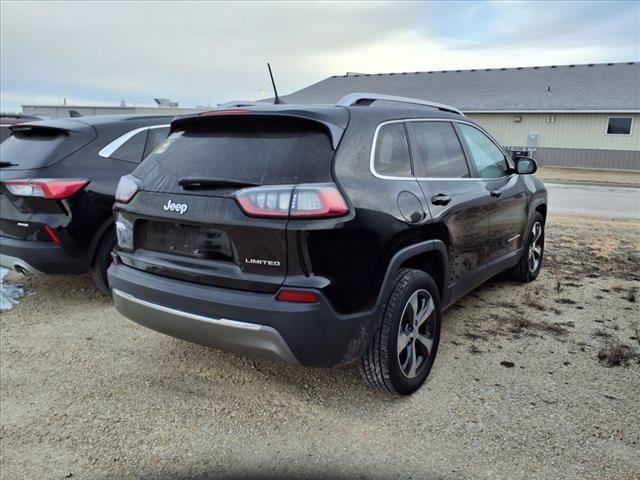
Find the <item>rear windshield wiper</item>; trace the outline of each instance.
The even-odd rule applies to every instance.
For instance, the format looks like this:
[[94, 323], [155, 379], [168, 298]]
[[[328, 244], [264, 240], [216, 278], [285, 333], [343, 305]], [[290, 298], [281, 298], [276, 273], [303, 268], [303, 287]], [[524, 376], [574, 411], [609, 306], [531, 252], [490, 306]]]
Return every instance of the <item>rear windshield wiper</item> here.
[[237, 180], [206, 177], [184, 177], [179, 180], [178, 183], [183, 189], [201, 189], [221, 187], [233, 187], [240, 188], [247, 187], [258, 186], [261, 184], [250, 182]]
[[0, 161], [0, 168], [15, 166], [17, 166], [17, 164], [15, 164], [8, 162]]

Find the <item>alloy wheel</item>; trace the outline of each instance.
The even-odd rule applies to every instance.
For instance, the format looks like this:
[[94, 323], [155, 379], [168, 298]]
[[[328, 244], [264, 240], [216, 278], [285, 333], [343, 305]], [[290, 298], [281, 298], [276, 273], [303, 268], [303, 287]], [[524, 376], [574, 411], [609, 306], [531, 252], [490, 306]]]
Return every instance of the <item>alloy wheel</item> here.
[[536, 272], [540, 264], [542, 257], [542, 243], [541, 241], [543, 229], [541, 222], [536, 222], [533, 226], [531, 232], [531, 241], [529, 247], [528, 259], [529, 271], [532, 273]]
[[435, 324], [435, 304], [428, 290], [421, 289], [414, 292], [408, 300], [404, 308], [399, 325], [397, 339], [397, 355], [401, 371], [406, 378], [414, 378], [421, 374], [428, 364], [428, 360], [433, 351]]

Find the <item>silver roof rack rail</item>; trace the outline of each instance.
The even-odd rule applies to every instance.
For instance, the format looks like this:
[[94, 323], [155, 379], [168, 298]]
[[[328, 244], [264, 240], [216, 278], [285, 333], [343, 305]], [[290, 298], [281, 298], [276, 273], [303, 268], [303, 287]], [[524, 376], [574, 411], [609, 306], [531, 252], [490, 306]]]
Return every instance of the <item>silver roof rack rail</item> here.
[[464, 114], [458, 109], [448, 105], [430, 101], [406, 97], [371, 93], [364, 93], [359, 92], [349, 94], [341, 98], [336, 104], [338, 106], [342, 106], [346, 107], [360, 104], [361, 105], [369, 105], [376, 101], [383, 101], [403, 103], [417, 105], [425, 106], [464, 116]]

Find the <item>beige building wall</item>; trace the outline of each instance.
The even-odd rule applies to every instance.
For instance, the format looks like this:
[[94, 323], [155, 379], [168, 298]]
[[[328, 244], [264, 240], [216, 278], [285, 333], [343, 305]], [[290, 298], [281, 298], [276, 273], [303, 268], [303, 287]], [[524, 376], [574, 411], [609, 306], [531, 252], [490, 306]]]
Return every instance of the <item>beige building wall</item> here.
[[[478, 122], [504, 146], [526, 147], [528, 135], [531, 130], [536, 130], [538, 134], [538, 148], [558, 148], [606, 150], [640, 151], [640, 114], [607, 114], [563, 113], [559, 114], [549, 113], [534, 114], [522, 113], [512, 114], [501, 113], [497, 114], [489, 113], [469, 113], [468, 116]], [[606, 135], [607, 124], [609, 116], [624, 117], [633, 117], [633, 121], [631, 135]], [[517, 122], [515, 117], [521, 117], [521, 121]]]

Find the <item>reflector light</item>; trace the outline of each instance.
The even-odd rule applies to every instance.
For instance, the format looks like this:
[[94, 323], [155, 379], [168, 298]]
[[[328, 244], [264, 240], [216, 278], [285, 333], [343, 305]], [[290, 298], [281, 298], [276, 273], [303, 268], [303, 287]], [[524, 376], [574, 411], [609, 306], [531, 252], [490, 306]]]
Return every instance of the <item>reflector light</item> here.
[[52, 241], [58, 245], [62, 244], [61, 243], [58, 237], [50, 226], [46, 225], [45, 224], [44, 229], [48, 234], [52, 240]]
[[5, 186], [14, 196], [39, 197], [49, 199], [65, 199], [71, 197], [87, 185], [89, 181], [85, 179], [18, 179], [14, 180], [9, 180], [4, 182]]
[[318, 295], [312, 292], [305, 291], [287, 290], [281, 290], [278, 294], [276, 298], [280, 301], [292, 302], [297, 303], [318, 303], [319, 299]]

